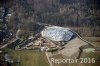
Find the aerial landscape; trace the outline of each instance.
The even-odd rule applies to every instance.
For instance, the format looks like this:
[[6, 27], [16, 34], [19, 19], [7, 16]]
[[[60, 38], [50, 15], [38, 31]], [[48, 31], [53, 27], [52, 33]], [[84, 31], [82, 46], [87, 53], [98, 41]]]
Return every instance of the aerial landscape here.
[[100, 66], [100, 1], [98, 0], [0, 0], [0, 66]]

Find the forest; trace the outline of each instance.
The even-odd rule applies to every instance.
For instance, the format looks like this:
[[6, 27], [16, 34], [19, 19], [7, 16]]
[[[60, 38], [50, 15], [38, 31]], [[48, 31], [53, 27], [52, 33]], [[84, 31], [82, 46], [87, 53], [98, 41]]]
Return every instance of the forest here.
[[[12, 15], [9, 19], [7, 24], [9, 29], [14, 31], [15, 33], [20, 26], [22, 30], [32, 31], [34, 30], [36, 26], [35, 23], [39, 22], [48, 24], [53, 25], [65, 27], [68, 27], [78, 32], [82, 36], [100, 36], [99, 33], [100, 35], [100, 14], [99, 16], [100, 10], [100, 1], [98, 0], [13, 0], [15, 1], [11, 0], [7, 0], [9, 2], [6, 2], [6, 6], [9, 8], [9, 12], [13, 13], [12, 14]], [[1, 0], [1, 4], [2, 3], [6, 0]]]

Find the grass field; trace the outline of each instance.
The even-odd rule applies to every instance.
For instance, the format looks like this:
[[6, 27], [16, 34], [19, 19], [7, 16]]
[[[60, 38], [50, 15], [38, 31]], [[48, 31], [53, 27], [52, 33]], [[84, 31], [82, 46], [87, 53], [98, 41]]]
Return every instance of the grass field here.
[[84, 37], [82, 38], [88, 41], [95, 42], [100, 42], [100, 37]]
[[100, 47], [100, 37], [84, 37], [82, 38], [93, 43], [93, 46], [98, 47]]
[[12, 66], [49, 66], [49, 64], [47, 59], [45, 53], [31, 50], [21, 50], [23, 51], [18, 51], [10, 52], [10, 53], [15, 61], [18, 60], [20, 61], [20, 63]]

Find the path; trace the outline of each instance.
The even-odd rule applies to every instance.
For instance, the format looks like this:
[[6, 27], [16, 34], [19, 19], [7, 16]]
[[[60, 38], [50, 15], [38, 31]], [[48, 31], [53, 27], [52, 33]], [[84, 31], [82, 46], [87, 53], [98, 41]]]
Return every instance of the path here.
[[49, 57], [48, 52], [45, 52], [47, 59], [50, 65], [51, 66], [53, 66], [51, 62]]

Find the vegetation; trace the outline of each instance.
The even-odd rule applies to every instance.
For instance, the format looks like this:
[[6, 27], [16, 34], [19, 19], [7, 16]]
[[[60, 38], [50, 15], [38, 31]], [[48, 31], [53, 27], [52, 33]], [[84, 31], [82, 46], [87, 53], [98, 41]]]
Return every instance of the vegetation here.
[[53, 48], [55, 49], [51, 48], [46, 52], [54, 52], [58, 50], [57, 48]]
[[[5, 12], [4, 16], [3, 17], [3, 22], [6, 22], [6, 20], [5, 16], [7, 15], [8, 11], [11, 11], [11, 17], [8, 19], [7, 24], [8, 30], [11, 30], [15, 35], [17, 31], [20, 28], [22, 32], [20, 32], [19, 36], [25, 40], [28, 38], [29, 34], [28, 32], [31, 31], [35, 33], [37, 33], [38, 29], [41, 26], [36, 25], [37, 22], [43, 23], [60, 26], [64, 27], [68, 27], [79, 33], [82, 36], [100, 36], [100, 6], [100, 1], [98, 0], [13, 0], [0, 0], [0, 7], [3, 7]], [[13, 50], [6, 48], [8, 49], [4, 49], [6, 53], [6, 51], [10, 51], [10, 53], [13, 57], [14, 60], [17, 61], [19, 60], [21, 62], [18, 64], [14, 64], [17, 66], [49, 66], [49, 64], [44, 53], [36, 52], [32, 50], [15, 51], [11, 51]], [[100, 58], [96, 55], [100, 55], [100, 53], [83, 53], [82, 57], [96, 57], [97, 60], [99, 60]], [[100, 41], [97, 40], [100, 38], [87, 38], [95, 44], [95, 43], [100, 46]], [[13, 43], [10, 45], [7, 46], [10, 48], [15, 49], [16, 46], [18, 46], [20, 41], [16, 41], [18, 42]], [[66, 66], [66, 65], [71, 66], [76, 65], [81, 66], [79, 65], [86, 66], [86, 65], [86, 64], [62, 64], [60, 66]], [[88, 65], [91, 66], [99, 66], [97, 61], [98, 64], [87, 64]], [[57, 58], [63, 58], [63, 56], [61, 55], [57, 56], [55, 57]], [[56, 49], [52, 49], [48, 51], [51, 52], [58, 50]], [[3, 26], [2, 23], [1, 25], [0, 23], [0, 30]], [[59, 66], [59, 65], [58, 64], [54, 64], [54, 66]], [[2, 30], [0, 33], [0, 36], [2, 36]], [[0, 37], [0, 42], [2, 38], [3, 40], [3, 37]], [[4, 35], [6, 35], [5, 33]], [[26, 42], [25, 44], [27, 44]], [[44, 61], [45, 59], [45, 63]]]
[[83, 37], [84, 39], [89, 41], [92, 42], [100, 42], [100, 37]]
[[8, 45], [7, 48], [12, 49], [13, 49], [14, 51], [15, 47], [20, 45], [21, 41], [22, 40], [18, 39], [16, 41]]
[[[75, 26], [77, 28], [76, 31], [80, 33], [81, 33], [82, 36], [100, 36], [99, 34], [100, 30], [99, 28], [100, 24], [100, 17], [99, 12], [100, 14], [99, 2], [100, 4], [99, 0], [93, 1], [95, 0], [80, 0], [82, 1], [78, 0], [41, 0], [43, 1], [39, 0], [15, 0], [14, 3], [15, 3], [11, 8], [13, 12], [13, 14], [8, 23], [9, 28], [13, 30], [14, 31], [18, 29], [18, 27], [19, 25], [21, 29], [24, 30], [30, 31], [34, 31], [35, 26], [34, 23], [41, 22], [41, 23], [45, 23], [53, 25], [61, 26], [66, 27], [73, 27], [74, 30]], [[79, 28], [83, 27], [82, 28], [84, 29], [77, 29]], [[96, 32], [98, 33], [93, 33]], [[86, 27], [88, 28], [85, 28]]]
[[100, 37], [83, 37], [84, 39], [93, 43], [93, 46], [98, 47], [100, 47]]
[[[16, 32], [19, 27], [23, 30], [26, 30], [26, 32], [28, 31], [32, 31], [36, 30], [36, 27], [39, 27], [33, 23], [35, 23], [38, 22], [50, 24], [59, 26], [68, 27], [73, 27], [74, 30], [75, 26], [77, 28], [76, 31], [80, 33], [81, 36], [100, 36], [99, 33], [100, 35], [100, 14], [99, 16], [100, 10], [100, 1], [98, 0], [94, 1], [96, 0], [80, 0], [82, 1], [78, 0], [41, 0], [43, 1], [39, 0], [13, 0], [15, 1], [9, 0], [0, 0], [0, 5], [5, 4], [6, 2], [7, 9], [8, 7], [11, 12], [12, 10], [12, 15], [9, 20], [7, 24], [8, 24], [9, 29], [13, 31], [14, 32]], [[82, 27], [84, 29], [78, 29]], [[8, 6], [9, 4], [9, 8]]]
[[44, 52], [39, 52], [31, 50], [25, 50], [21, 51], [17, 51], [11, 52], [10, 53], [13, 57], [14, 61], [21, 61], [19, 63], [14, 65], [15, 66], [49, 66], [49, 65], [48, 61]]

